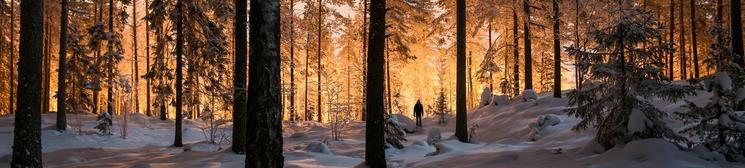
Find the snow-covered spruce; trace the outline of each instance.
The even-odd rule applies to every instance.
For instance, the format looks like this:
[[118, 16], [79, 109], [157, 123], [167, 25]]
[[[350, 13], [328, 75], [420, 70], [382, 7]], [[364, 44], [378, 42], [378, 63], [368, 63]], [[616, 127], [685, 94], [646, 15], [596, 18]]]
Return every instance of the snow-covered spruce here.
[[479, 108], [489, 105], [492, 96], [492, 92], [490, 88], [489, 87], [485, 87], [481, 94], [479, 106]]
[[98, 124], [94, 127], [99, 130], [99, 134], [102, 135], [112, 135], [111, 131], [111, 127], [113, 126], [112, 118], [110, 114], [107, 112], [102, 112], [97, 118], [96, 124]]
[[[722, 154], [730, 161], [734, 161], [745, 162], [745, 117], [742, 112], [737, 112], [743, 110], [745, 95], [745, 72], [733, 60], [733, 56], [728, 47], [717, 42], [711, 46], [710, 56], [705, 61], [710, 67], [717, 68], [717, 72], [712, 76], [702, 78], [705, 90], [714, 94], [708, 103], [701, 108], [694, 103], [687, 100], [686, 111], [675, 113], [688, 125], [681, 132], [697, 139], [696, 142], [698, 148], [704, 147], [708, 150]], [[716, 160], [716, 157], [704, 157], [704, 159], [711, 160]], [[695, 149], [699, 151], [705, 151], [702, 149]]]
[[670, 45], [665, 43], [661, 44], [651, 41], [662, 41], [659, 24], [648, 12], [636, 6], [620, 3], [607, 6], [609, 24], [604, 27], [596, 28], [588, 33], [591, 40], [597, 43], [596, 47], [587, 50], [574, 48], [569, 48], [568, 52], [572, 55], [588, 61], [583, 63], [589, 65], [585, 71], [589, 71], [586, 77], [587, 81], [583, 85], [582, 90], [576, 90], [569, 93], [570, 107], [567, 113], [582, 119], [573, 129], [582, 130], [592, 127], [597, 128], [596, 141], [607, 149], [639, 139], [656, 138], [662, 138], [677, 142], [685, 141], [685, 139], [666, 126], [663, 120], [668, 115], [649, 102], [654, 98], [660, 98], [669, 101], [675, 101], [695, 93], [693, 87], [672, 84], [668, 78], [662, 73], [663, 66], [662, 57], [664, 52], [670, 50]]
[[406, 134], [405, 129], [406, 126], [402, 124], [399, 122], [397, 117], [389, 115], [386, 120], [385, 125], [385, 136], [386, 146], [398, 148], [396, 149], [402, 149], [404, 146], [402, 142], [407, 141], [406, 137], [405, 139]]

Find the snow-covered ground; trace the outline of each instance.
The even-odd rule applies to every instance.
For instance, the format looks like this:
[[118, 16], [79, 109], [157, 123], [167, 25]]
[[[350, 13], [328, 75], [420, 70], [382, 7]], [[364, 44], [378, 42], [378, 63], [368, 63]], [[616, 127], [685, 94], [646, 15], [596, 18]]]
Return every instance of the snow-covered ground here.
[[[425, 118], [423, 130], [407, 135], [404, 149], [386, 149], [390, 167], [593, 167], [734, 167], [745, 167], [743, 163], [704, 160], [706, 153], [690, 151], [678, 144], [672, 144], [660, 139], [651, 139], [636, 141], [600, 154], [594, 153], [598, 148], [591, 142], [594, 130], [576, 131], [570, 130], [580, 120], [566, 115], [562, 110], [566, 108], [567, 100], [552, 98], [542, 94], [538, 100], [529, 102], [512, 102], [508, 105], [491, 105], [471, 111], [469, 115], [469, 126], [475, 128], [474, 143], [461, 143], [453, 138], [455, 120], [451, 117], [445, 125], [438, 125], [436, 118]], [[121, 117], [114, 118], [113, 136], [98, 136], [94, 128], [95, 115], [68, 115], [70, 125], [82, 125], [82, 130], [61, 133], [53, 129], [55, 114], [44, 114], [43, 119], [42, 141], [44, 154], [43, 160], [46, 167], [243, 167], [244, 156], [233, 154], [229, 149], [229, 142], [218, 145], [206, 143], [201, 122], [186, 120], [184, 124], [184, 141], [187, 147], [181, 148], [170, 147], [173, 141], [173, 121], [165, 121], [134, 114], [129, 120], [126, 139], [121, 136]], [[286, 167], [356, 167], [362, 164], [364, 156], [364, 123], [356, 123], [345, 132], [343, 141], [329, 141], [330, 130], [327, 125], [310, 122], [284, 123], [284, 154]], [[13, 117], [0, 118], [0, 167], [7, 166], [11, 156]], [[435, 128], [441, 130], [443, 139], [440, 154], [432, 156], [426, 155], [437, 150], [426, 143], [428, 130]], [[682, 102], [673, 103], [658, 101], [657, 106], [668, 112], [681, 110]], [[324, 148], [315, 146], [312, 151], [305, 150], [310, 143], [325, 142], [331, 151], [321, 152]], [[687, 99], [703, 104], [711, 94], [703, 94]], [[683, 125], [679, 121], [669, 120], [668, 126], [678, 129]], [[229, 128], [225, 133], [230, 134]]]

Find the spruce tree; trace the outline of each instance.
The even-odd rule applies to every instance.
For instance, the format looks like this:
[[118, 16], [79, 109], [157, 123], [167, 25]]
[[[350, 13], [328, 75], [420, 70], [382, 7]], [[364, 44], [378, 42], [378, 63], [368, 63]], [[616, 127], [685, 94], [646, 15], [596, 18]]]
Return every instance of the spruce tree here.
[[740, 112], [735, 109], [745, 106], [745, 72], [738, 64], [734, 51], [727, 44], [730, 39], [723, 36], [722, 29], [717, 26], [711, 31], [717, 36], [724, 37], [710, 46], [710, 56], [704, 60], [707, 66], [718, 69], [714, 75], [702, 78], [705, 90], [714, 94], [705, 106], [701, 107], [687, 100], [686, 111], [676, 113], [688, 126], [679, 132], [695, 137], [698, 145], [702, 145], [708, 149], [722, 154], [730, 161], [737, 161], [741, 162], [745, 161], [745, 116]]
[[[669, 101], [675, 101], [689, 95], [694, 94], [693, 87], [672, 84], [669, 78], [663, 75], [663, 53], [671, 49], [669, 44], [651, 45], [655, 43], [641, 44], [655, 40], [661, 40], [660, 26], [650, 13], [627, 2], [615, 2], [608, 6], [608, 23], [604, 26], [595, 28], [587, 34], [593, 42], [598, 45], [587, 51], [572, 47], [567, 50], [572, 55], [586, 58], [589, 69], [588, 79], [581, 90], [571, 91], [569, 103], [573, 108], [568, 109], [568, 114], [583, 119], [573, 129], [582, 130], [592, 127], [597, 128], [596, 141], [607, 149], [635, 140], [649, 138], [662, 138], [678, 142], [686, 140], [667, 127], [663, 119], [667, 117], [666, 113], [657, 108], [651, 103], [652, 99], [659, 98]], [[585, 100], [578, 103], [579, 96]]]

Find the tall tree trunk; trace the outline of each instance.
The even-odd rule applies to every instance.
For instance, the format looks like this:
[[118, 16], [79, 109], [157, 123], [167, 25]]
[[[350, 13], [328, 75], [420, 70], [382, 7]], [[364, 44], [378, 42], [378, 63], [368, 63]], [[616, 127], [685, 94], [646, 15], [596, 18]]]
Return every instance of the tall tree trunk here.
[[391, 90], [392, 86], [391, 85], [390, 66], [389, 64], [391, 60], [390, 61], [389, 54], [388, 41], [386, 37], [385, 52], [385, 60], [386, 58], [385, 65], [386, 79], [386, 83], [385, 87], [387, 92], [387, 114], [390, 115], [392, 114], [392, 101]]
[[322, 123], [323, 122], [322, 115], [323, 110], [322, 109], [322, 90], [321, 88], [322, 84], [321, 77], [323, 70], [321, 61], [322, 59], [322, 36], [323, 14], [323, 0], [318, 0], [319, 5], [318, 8], [318, 36], [317, 38], [318, 42], [317, 57], [318, 55], [317, 62], [318, 69], [317, 74], [317, 82], [318, 80], [317, 89], [317, 118], [318, 122]]
[[295, 110], [295, 93], [296, 95], [295, 88], [295, 68], [294, 53], [295, 41], [294, 20], [295, 20], [294, 15], [294, 0], [290, 0], [290, 7], [289, 5], [290, 13], [290, 94], [289, 98], [290, 104], [290, 121], [294, 122], [298, 119], [297, 118]]
[[[580, 22], [580, 5], [579, 0], [575, 0], [575, 23], [574, 27], [575, 31], [574, 36], [575, 34], [575, 40], [574, 44], [576, 48], [580, 48], [580, 36], [579, 32]], [[575, 68], [575, 86], [576, 90], [582, 90], [582, 78], [583, 80], [581, 69], [579, 65], [580, 65], [580, 56], [575, 56], [575, 64], [574, 62]]]
[[245, 166], [248, 168], [261, 167], [273, 167], [278, 168], [283, 167], [284, 162], [284, 158], [282, 154], [283, 150], [282, 130], [280, 97], [281, 91], [280, 80], [280, 12], [279, 0], [266, 0], [264, 1], [252, 1], [250, 4], [250, 13], [249, 17], [250, 27], [250, 50], [248, 95], [252, 95], [248, 98], [248, 105], [247, 113], [252, 122], [248, 122], [248, 132], [247, 136], [252, 137], [248, 140], [246, 162]]
[[525, 56], [524, 54], [525, 63], [524, 61], [525, 67], [524, 73], [525, 75], [525, 90], [533, 89], [532, 78], [532, 50], [531, 45], [530, 24], [531, 24], [530, 15], [530, 1], [528, 0], [523, 0], [523, 9], [525, 14], [524, 27], [524, 48]]
[[[116, 67], [113, 62], [113, 57], [109, 56], [108, 60], [108, 64], [111, 66], [107, 68], [108, 70], [107, 77], [108, 75], [107, 106], [107, 112], [111, 115], [113, 116], [114, 112], [114, 76], [113, 69]], [[109, 33], [114, 33], [113, 22], [114, 1], [113, 0], [109, 0]], [[108, 51], [109, 53], [113, 53], [113, 42], [114, 41], [111, 40], [107, 41]]]
[[[474, 101], [473, 99], [474, 95], [473, 91], [472, 72], [472, 53], [470, 50], [469, 53], [467, 60], [467, 67], [468, 65], [467, 74], [467, 80], [468, 84], [467, 88], [468, 92], [467, 100], [467, 108], [471, 108], [474, 107]], [[491, 71], [490, 73], [490, 83], [491, 81]]]
[[681, 2], [679, 5], [680, 14], [679, 17], [681, 29], [679, 36], [680, 45], [679, 49], [680, 51], [681, 77], [683, 80], [687, 79], [687, 67], [686, 49], [685, 38], [686, 40], [685, 33], [686, 35], [685, 31], [684, 12], [683, 14], [684, 9], [684, 5], [681, 0]]
[[[675, 0], [670, 0], [670, 22], [669, 27], [670, 25], [669, 42], [674, 45], [675, 25]], [[673, 46], [673, 49], [669, 51], [668, 60], [668, 74], [670, 79], [674, 81], [674, 57], [675, 51]]]
[[248, 18], [247, 13], [247, 9], [248, 5], [247, 0], [235, 0], [235, 6], [234, 35], [234, 50], [235, 58], [233, 83], [234, 87], [233, 118], [234, 122], [233, 126], [232, 143], [232, 151], [239, 154], [245, 153], [246, 146], [246, 120], [247, 96], [246, 92], [247, 82], [246, 84], [247, 69], [248, 43], [247, 38], [248, 28], [246, 23]]
[[[98, 88], [93, 90], [92, 98], [93, 102], [93, 110], [92, 110], [94, 114], [97, 114], [99, 109], [99, 93], [101, 89], [101, 83], [100, 78], [96, 77], [94, 82], [98, 85]], [[96, 24], [103, 24], [103, 12], [104, 4], [105, 0], [97, 0], [96, 3]], [[95, 60], [98, 60], [101, 54], [102, 47], [100, 47], [101, 43], [99, 42], [96, 47], [97, 48], [94, 57]]]
[[308, 100], [308, 93], [309, 83], [308, 78], [310, 74], [309, 75], [310, 47], [310, 42], [311, 38], [310, 32], [307, 32], [306, 41], [306, 52], [305, 59], [306, 57], [305, 64], [305, 76], [304, 99], [304, 111], [305, 121], [312, 121], [312, 115], [308, 109], [309, 105]]
[[[4, 50], [3, 49], [5, 46], [4, 40], [5, 34], [3, 34], [4, 30], [4, 26], [0, 26], [0, 37], [3, 37], [3, 39], [0, 39], [0, 56], [2, 56]], [[4, 11], [5, 2], [4, 0], [0, 0], [0, 12]], [[7, 113], [5, 112], [7, 111], [0, 111], [0, 115], [1, 114], [11, 114], [10, 109], [5, 109], [8, 110]], [[5, 24], [4, 17], [0, 17], [0, 24]], [[13, 87], [9, 85], [8, 88]], [[13, 71], [9, 69], [10, 73], [11, 72]], [[8, 64], [11, 64], [9, 61]], [[0, 59], [2, 59], [1, 57]]]
[[730, 0], [730, 30], [732, 43], [731, 43], [734, 53], [741, 57], [735, 57], [735, 62], [741, 66], [739, 67], [745, 67], [745, 62], [743, 58], [744, 55], [743, 50], [742, 22], [741, 12], [741, 4], [740, 0]]
[[15, 103], [14, 99], [16, 94], [14, 93], [15, 85], [15, 78], [14, 80], [16, 70], [14, 66], [17, 63], [14, 61], [15, 49], [15, 14], [15, 4], [13, 0], [11, 0], [10, 3], [11, 8], [10, 9], [10, 24], [11, 28], [9, 32], [10, 36], [10, 46], [9, 53], [10, 51], [9, 60], [9, 74], [10, 78], [9, 83], [9, 110], [11, 114], [15, 114], [15, 112], [16, 112], [14, 107]]
[[[146, 78], [146, 116], [150, 117], [151, 115], [152, 117], [151, 104], [151, 82], [150, 78]], [[145, 32], [146, 40], [146, 68], [149, 72], [150, 68], [150, 28], [149, 24], [146, 23], [146, 28]], [[150, 4], [149, 0], [145, 0], [146, 6], [146, 16], [150, 15], [149, 14], [150, 8]]]
[[561, 98], [561, 60], [560, 37], [560, 29], [559, 4], [558, 0], [552, 0], [553, 12], [553, 31], [554, 35], [553, 39], [554, 59], [554, 81], [553, 79], [554, 84], [553, 88], [554, 92], [553, 96], [556, 98]]
[[466, 101], [466, 71], [465, 73], [466, 56], [466, 4], [465, 0], [456, 0], [457, 16], [457, 69], [456, 108], [456, 132], [455, 134], [459, 141], [464, 142], [469, 142], [468, 129]]
[[696, 24], [697, 26], [696, 19], [696, 9], [695, 11], [696, 5], [695, 0], [690, 0], [690, 7], [691, 17], [690, 15], [691, 21], [691, 33], [692, 51], [693, 55], [694, 73], [694, 78], [699, 80], [700, 76], [700, 70], [698, 56], [698, 52], [697, 29]]
[[[519, 94], [519, 85], [520, 81], [519, 72], [519, 43], [518, 24], [518, 20], [517, 13], [515, 7], [512, 8], [513, 20], [513, 51], [514, 59], [513, 74], [514, 86], [513, 84], [514, 96], [520, 95]], [[513, 0], [513, 2], [515, 2], [516, 3], [517, 2]]]
[[134, 97], [134, 113], [139, 113], [139, 104], [140, 106], [139, 99], [139, 73], [138, 56], [139, 58], [138, 52], [137, 27], [138, 29], [137, 18], [137, 0], [134, 0], [130, 3], [132, 3], [133, 10], [132, 8], [133, 30], [133, 44], [132, 44], [134, 48], [133, 56], [134, 72], [133, 85]]
[[382, 168], [386, 167], [385, 155], [384, 130], [384, 72], [385, 58], [384, 58], [386, 26], [386, 0], [371, 0], [370, 8], [369, 47], [367, 51], [367, 65], [368, 65], [366, 86], [366, 125], [365, 140], [366, 138], [365, 151], [365, 162], [369, 167]]
[[48, 19], [44, 19], [46, 20], [45, 25], [45, 36], [44, 40], [45, 46], [44, 44], [44, 49], [43, 60], [44, 58], [43, 67], [43, 83], [42, 92], [43, 90], [42, 97], [42, 113], [49, 113], [50, 99], [49, 100], [51, 82], [50, 77], [51, 67], [50, 62], [51, 64], [51, 56], [50, 52], [51, 46], [51, 25]]
[[11, 167], [42, 167], [41, 132], [41, 83], [42, 64], [43, 36], [43, 0], [24, 0], [20, 2], [21, 11], [20, 30], [20, 50], [19, 65], [18, 69], [19, 73], [19, 80], [17, 102], [18, 109], [14, 124], [13, 150], [11, 163]]
[[[368, 30], [369, 26], [367, 20], [368, 22], [368, 6], [369, 8], [368, 0], [363, 0], [363, 25], [361, 30], [362, 32], [362, 42], [363, 72], [362, 74], [364, 83], [367, 83], [368, 79], [367, 73], [368, 69], [367, 56], [368, 58]], [[366, 121], [366, 114], [367, 110], [366, 106], [367, 98], [367, 85], [364, 85], [363, 87], [362, 104], [362, 108], [360, 117], [362, 121]]]
[[66, 59], [67, 53], [67, 38], [68, 16], [68, 0], [61, 0], [60, 28], [59, 51], [59, 62], [58, 79], [57, 83], [58, 87], [57, 96], [57, 115], [56, 126], [59, 131], [66, 130], [67, 123], [66, 122], [66, 116], [65, 112], [66, 108], [65, 100], [67, 95], [66, 90], [66, 82], [65, 82], [67, 70], [67, 63]]
[[177, 0], [176, 8], [179, 15], [176, 19], [177, 19], [175, 24], [177, 32], [176, 35], [176, 80], [175, 84], [176, 90], [175, 113], [175, 131], [174, 146], [179, 147], [183, 146], [182, 141], [182, 117], [183, 113], [182, 109], [183, 103], [182, 93], [183, 87], [183, 77], [182, 73], [183, 65], [183, 50], [184, 46], [183, 33], [183, 24], [184, 14], [182, 0]]

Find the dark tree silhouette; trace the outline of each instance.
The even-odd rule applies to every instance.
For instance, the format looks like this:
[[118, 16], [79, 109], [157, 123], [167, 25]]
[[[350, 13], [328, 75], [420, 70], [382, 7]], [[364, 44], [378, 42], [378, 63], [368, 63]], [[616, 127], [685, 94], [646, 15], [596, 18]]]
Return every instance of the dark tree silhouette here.
[[700, 71], [698, 53], [697, 29], [696, 18], [696, 7], [695, 0], [690, 0], [690, 8], [691, 16], [690, 14], [691, 26], [691, 31], [692, 53], [694, 68], [694, 78], [696, 79], [700, 78]]
[[246, 160], [245, 168], [266, 168], [273, 167], [278, 168], [283, 167], [284, 160], [282, 147], [283, 143], [282, 136], [281, 109], [280, 60], [280, 11], [279, 0], [265, 0], [263, 1], [252, 1], [250, 4], [249, 27], [250, 25], [249, 40], [249, 46], [251, 49], [249, 52], [249, 73], [248, 96], [248, 106], [247, 110], [248, 118], [251, 119], [247, 127], [248, 132], [247, 136], [252, 137], [247, 141]]
[[524, 65], [525, 71], [524, 69], [525, 83], [525, 90], [533, 89], [532, 78], [532, 55], [531, 40], [530, 27], [531, 21], [530, 16], [531, 18], [530, 1], [528, 0], [523, 0], [523, 8], [525, 16], [524, 22], [524, 33], [523, 31], [524, 37]]
[[553, 96], [557, 98], [561, 98], [561, 60], [560, 37], [560, 29], [559, 4], [558, 0], [552, 0], [553, 16], [553, 31], [554, 35], [553, 40], [554, 64], [554, 84], [553, 88], [554, 92]]
[[247, 108], [246, 99], [246, 82], [247, 68], [247, 41], [247, 0], [235, 0], [235, 14], [234, 29], [235, 59], [233, 85], [234, 83], [233, 121], [232, 148], [233, 152], [241, 154], [245, 152], [246, 138], [246, 106]]
[[175, 27], [176, 27], [176, 63], [176, 78], [175, 85], [176, 91], [175, 110], [175, 131], [174, 146], [179, 147], [183, 146], [182, 141], [182, 130], [183, 106], [183, 77], [182, 73], [183, 65], [183, 50], [184, 46], [183, 33], [183, 4], [182, 0], [177, 0], [176, 6], [178, 15], [176, 19]]
[[56, 128], [61, 131], [62, 130], [66, 130], [66, 126], [67, 126], [65, 113], [66, 107], [64, 102], [66, 98], [66, 88], [65, 75], [67, 72], [67, 65], [66, 61], [67, 51], [67, 38], [68, 16], [68, 0], [61, 0], [60, 28], [59, 51], [59, 62], [58, 79], [57, 83], [58, 87], [57, 98], [57, 113]]
[[732, 48], [735, 54], [740, 57], [736, 57], [735, 62], [741, 66], [739, 67], [745, 67], [745, 61], [743, 58], [744, 51], [743, 46], [742, 25], [741, 8], [741, 4], [740, 0], [730, 0], [730, 24], [731, 42]]
[[18, 109], [15, 119], [12, 160], [11, 161], [11, 167], [42, 167], [41, 134], [41, 87], [43, 39], [43, 0], [24, 0], [20, 2], [21, 13], [20, 16], [20, 42], [19, 51], [20, 55], [18, 65], [19, 79], [17, 103]]
[[456, 0], [457, 20], [457, 70], [456, 107], [456, 132], [455, 134], [461, 142], [469, 142], [467, 123], [466, 93], [466, 80], [465, 76], [466, 52], [466, 10], [465, 12], [466, 7], [465, 0]]
[[386, 22], [386, 0], [371, 0], [370, 3], [369, 48], [367, 51], [367, 61], [366, 102], [365, 108], [366, 110], [366, 129], [365, 136], [366, 142], [365, 157], [365, 161], [368, 166], [377, 168], [386, 167], [385, 155], [384, 130], [384, 71], [385, 60], [384, 55], [385, 48]]

